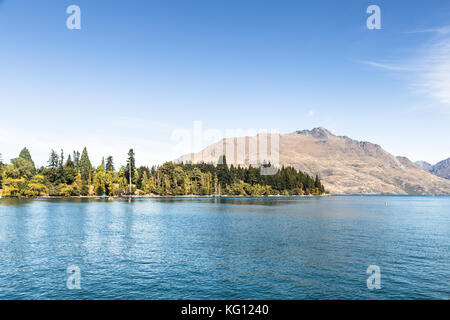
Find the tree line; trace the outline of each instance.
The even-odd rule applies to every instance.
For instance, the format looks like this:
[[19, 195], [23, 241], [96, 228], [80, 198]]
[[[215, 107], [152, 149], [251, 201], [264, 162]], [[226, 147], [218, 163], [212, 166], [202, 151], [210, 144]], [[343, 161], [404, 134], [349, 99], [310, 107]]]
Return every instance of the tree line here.
[[148, 195], [173, 196], [186, 195], [228, 195], [251, 196], [286, 195], [317, 195], [325, 193], [325, 189], [318, 176], [313, 177], [292, 167], [281, 167], [275, 175], [261, 175], [259, 168], [250, 166], [246, 167], [227, 165], [225, 155], [220, 163], [216, 165], [205, 163], [196, 164], [167, 162], [160, 166], [144, 166], [136, 167], [134, 150], [130, 149], [128, 153], [127, 163], [116, 170], [112, 155], [103, 160], [97, 168], [92, 165], [86, 147], [82, 152], [76, 151], [66, 157], [63, 150], [59, 153], [52, 150], [46, 167], [36, 168], [28, 148], [23, 148], [17, 158], [11, 159], [10, 164], [3, 163], [0, 153], [0, 187], [3, 197], [74, 196], [99, 196]]

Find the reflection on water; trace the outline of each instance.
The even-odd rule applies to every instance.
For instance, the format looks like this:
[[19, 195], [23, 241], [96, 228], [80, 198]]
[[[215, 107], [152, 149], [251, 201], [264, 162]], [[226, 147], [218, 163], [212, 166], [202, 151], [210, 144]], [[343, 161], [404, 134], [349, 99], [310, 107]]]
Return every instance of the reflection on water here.
[[[344, 196], [316, 198], [162, 198], [109, 201], [85, 199], [0, 200], [0, 299], [199, 299], [340, 299], [344, 298], [391, 299], [450, 298], [450, 285], [442, 279], [450, 279], [450, 197], [376, 196]], [[366, 289], [367, 267], [372, 264], [379, 265], [382, 273], [382, 289], [373, 291]], [[66, 285], [66, 269], [71, 264], [81, 268], [82, 290], [67, 290]]]

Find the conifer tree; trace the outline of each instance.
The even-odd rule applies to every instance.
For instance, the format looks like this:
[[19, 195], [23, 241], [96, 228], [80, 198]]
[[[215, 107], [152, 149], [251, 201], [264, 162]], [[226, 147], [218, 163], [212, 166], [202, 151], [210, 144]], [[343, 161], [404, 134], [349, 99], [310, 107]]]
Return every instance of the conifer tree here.
[[106, 172], [114, 172], [115, 170], [113, 162], [113, 158], [112, 156], [108, 156], [106, 160], [106, 168], [105, 166]]
[[33, 160], [32, 159], [31, 155], [29, 151], [25, 146], [21, 151], [19, 155], [19, 158], [21, 158], [27, 161], [29, 161], [32, 166], [33, 170], [33, 174], [35, 171], [35, 165]]
[[80, 152], [78, 151], [73, 151], [73, 161], [76, 169], [79, 170], [80, 160]]
[[[136, 171], [135, 162], [135, 155], [133, 149], [130, 149], [128, 153], [127, 165], [125, 169], [125, 172], [126, 178], [129, 184], [132, 184], [136, 182], [135, 179], [135, 169]], [[131, 172], [131, 182], [130, 179], [130, 170]]]
[[77, 175], [78, 173], [74, 163], [71, 158], [71, 155], [69, 154], [68, 158], [64, 165], [64, 174], [66, 181], [66, 183], [70, 185], [74, 183], [77, 177]]
[[85, 146], [81, 155], [79, 167], [80, 169], [81, 178], [82, 182], [81, 193], [83, 195], [89, 195], [90, 188], [91, 182], [91, 177], [92, 165], [90, 161], [86, 147]]

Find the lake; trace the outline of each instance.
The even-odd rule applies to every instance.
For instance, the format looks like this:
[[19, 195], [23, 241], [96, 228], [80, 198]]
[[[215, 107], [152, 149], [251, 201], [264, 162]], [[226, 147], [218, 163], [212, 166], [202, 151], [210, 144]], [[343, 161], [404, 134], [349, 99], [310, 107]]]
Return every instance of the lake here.
[[[0, 299], [450, 299], [450, 196], [334, 196], [312, 198], [233, 198], [219, 199], [197, 198], [159, 198], [109, 201], [81, 199], [0, 200]], [[368, 290], [366, 270], [372, 264], [380, 267], [381, 289]], [[68, 289], [67, 280], [72, 275], [67, 272], [69, 265], [79, 268], [80, 289]]]

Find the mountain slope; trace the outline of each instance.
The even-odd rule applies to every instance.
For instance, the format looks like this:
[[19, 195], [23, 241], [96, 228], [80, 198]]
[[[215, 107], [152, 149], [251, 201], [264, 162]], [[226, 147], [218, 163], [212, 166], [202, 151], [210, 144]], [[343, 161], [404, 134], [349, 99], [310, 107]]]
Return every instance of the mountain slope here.
[[[248, 165], [252, 159], [260, 163], [264, 158], [259, 152], [259, 148], [248, 147], [260, 143], [261, 139], [272, 138], [279, 139], [279, 165], [291, 166], [313, 175], [318, 174], [326, 187], [333, 193], [342, 194], [450, 194], [450, 181], [438, 177], [419, 168], [405, 157], [395, 157], [384, 150], [378, 145], [368, 142], [356, 141], [344, 136], [336, 136], [324, 128], [316, 128], [312, 130], [304, 130], [282, 135], [259, 135], [255, 137], [227, 138], [216, 143], [195, 154], [191, 154], [180, 157], [175, 161], [192, 162], [207, 162], [216, 163], [222, 153], [227, 155], [227, 163], [237, 165]], [[230, 149], [235, 151], [232, 157], [228, 156]]]
[[441, 161], [436, 164], [431, 168], [429, 172], [435, 175], [446, 179], [450, 179], [450, 158], [447, 159], [442, 161]]
[[415, 162], [414, 162], [417, 166], [423, 170], [430, 172], [430, 171], [433, 167], [433, 165], [425, 161], [417, 161]]

